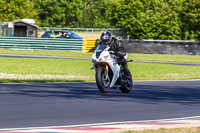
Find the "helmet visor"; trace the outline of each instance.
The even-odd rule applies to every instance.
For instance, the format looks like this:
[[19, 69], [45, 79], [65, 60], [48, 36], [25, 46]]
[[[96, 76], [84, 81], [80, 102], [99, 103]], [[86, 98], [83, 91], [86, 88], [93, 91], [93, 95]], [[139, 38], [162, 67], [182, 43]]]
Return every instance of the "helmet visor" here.
[[102, 39], [102, 44], [107, 44], [105, 45], [109, 44], [110, 40], [108, 39]]

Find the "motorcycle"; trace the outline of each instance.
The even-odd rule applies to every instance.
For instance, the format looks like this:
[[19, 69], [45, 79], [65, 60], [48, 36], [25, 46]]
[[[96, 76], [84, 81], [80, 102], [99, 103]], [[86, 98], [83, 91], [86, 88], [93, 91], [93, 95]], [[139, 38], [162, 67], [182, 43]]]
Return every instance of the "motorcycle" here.
[[[111, 48], [107, 45], [99, 44], [92, 56], [91, 59], [91, 60], [93, 64], [93, 69], [95, 70], [96, 74], [95, 73], [96, 83], [98, 88], [101, 93], [108, 93], [111, 87], [112, 88], [118, 88], [124, 93], [130, 93], [133, 87], [133, 84], [132, 77], [127, 78], [123, 78], [125, 77], [125, 73], [123, 67], [122, 68], [117, 60], [117, 56], [116, 56], [113, 51], [109, 51], [109, 48]], [[125, 58], [127, 61], [127, 62], [131, 62], [133, 60], [127, 60], [128, 54], [127, 55], [126, 53]]]

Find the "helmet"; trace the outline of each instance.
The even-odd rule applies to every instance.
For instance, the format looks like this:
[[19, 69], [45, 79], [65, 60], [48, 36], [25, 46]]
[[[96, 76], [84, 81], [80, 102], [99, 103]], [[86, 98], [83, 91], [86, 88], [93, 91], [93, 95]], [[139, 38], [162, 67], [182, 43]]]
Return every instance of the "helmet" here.
[[110, 43], [112, 39], [112, 34], [109, 32], [103, 32], [101, 35], [100, 39], [102, 44], [108, 45]]

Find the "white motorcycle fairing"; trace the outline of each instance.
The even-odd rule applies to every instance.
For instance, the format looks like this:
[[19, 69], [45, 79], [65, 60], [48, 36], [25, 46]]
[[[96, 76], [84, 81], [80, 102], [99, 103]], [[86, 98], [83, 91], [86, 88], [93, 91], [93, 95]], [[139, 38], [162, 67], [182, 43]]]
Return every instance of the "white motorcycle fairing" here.
[[[102, 46], [107, 48], [103, 49], [99, 48], [97, 48], [92, 56], [92, 58], [91, 59], [94, 64], [93, 63], [93, 67], [95, 70], [96, 72], [97, 67], [100, 66], [102, 65], [100, 64], [105, 64], [109, 65], [109, 66], [111, 69], [113, 73], [113, 77], [110, 85], [111, 88], [115, 86], [115, 84], [119, 77], [120, 71], [120, 67], [115, 57], [111, 57], [111, 56], [110, 52], [112, 52], [107, 50], [111, 47], [107, 46]], [[99, 54], [99, 56], [96, 55]]]

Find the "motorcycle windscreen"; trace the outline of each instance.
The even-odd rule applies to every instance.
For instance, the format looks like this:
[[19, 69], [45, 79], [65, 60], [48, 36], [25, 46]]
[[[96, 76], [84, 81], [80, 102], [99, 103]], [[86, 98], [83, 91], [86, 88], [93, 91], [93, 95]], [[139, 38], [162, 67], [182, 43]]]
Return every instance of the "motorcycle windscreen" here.
[[96, 50], [96, 58], [98, 59], [103, 50], [107, 48], [107, 45], [103, 45], [102, 44], [98, 45], [98, 46]]

